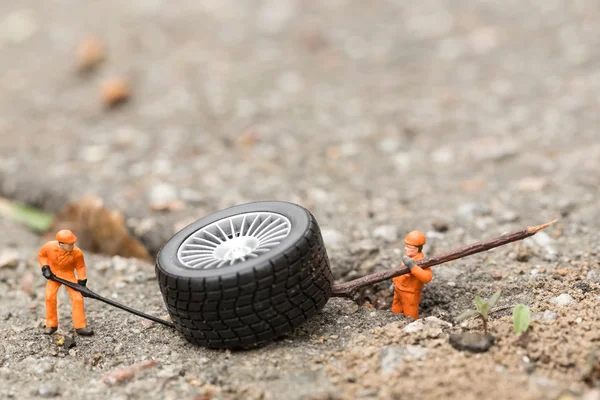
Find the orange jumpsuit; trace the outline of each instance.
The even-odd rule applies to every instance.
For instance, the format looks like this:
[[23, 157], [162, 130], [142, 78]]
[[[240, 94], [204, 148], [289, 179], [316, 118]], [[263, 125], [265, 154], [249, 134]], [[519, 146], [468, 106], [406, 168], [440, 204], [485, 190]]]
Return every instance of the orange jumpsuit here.
[[[406, 316], [410, 316], [418, 320], [419, 306], [421, 299], [421, 290], [426, 283], [430, 282], [433, 276], [430, 267], [422, 268], [415, 265], [409, 274], [406, 274], [393, 278], [394, 286], [394, 298], [392, 306], [392, 312], [396, 314], [402, 313]], [[415, 261], [423, 260], [424, 256], [421, 252], [412, 257]]]
[[[82, 280], [86, 279], [86, 268], [82, 251], [76, 245], [71, 252], [64, 251], [59, 248], [57, 241], [49, 241], [40, 250], [38, 254], [40, 266], [49, 265], [53, 274], [63, 279], [76, 283], [78, 279]], [[46, 289], [46, 328], [58, 327], [57, 300], [57, 294], [58, 290], [62, 284], [48, 279]], [[73, 325], [75, 329], [86, 328], [86, 322], [83, 297], [80, 292], [67, 287], [68, 292], [72, 303], [72, 315]], [[77, 278], [74, 274], [75, 269], [77, 272]]]

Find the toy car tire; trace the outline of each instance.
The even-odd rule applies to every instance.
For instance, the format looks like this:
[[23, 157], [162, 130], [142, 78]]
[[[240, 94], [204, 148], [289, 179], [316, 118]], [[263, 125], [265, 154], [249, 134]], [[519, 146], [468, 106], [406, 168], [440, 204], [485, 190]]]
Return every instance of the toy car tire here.
[[211, 348], [245, 348], [270, 341], [291, 332], [320, 311], [331, 295], [332, 279], [328, 257], [317, 221], [309, 211], [296, 204], [281, 202], [257, 202], [237, 206], [214, 213], [191, 224], [176, 234], [161, 248], [156, 260], [156, 273], [165, 304], [173, 322], [187, 340], [198, 345]]

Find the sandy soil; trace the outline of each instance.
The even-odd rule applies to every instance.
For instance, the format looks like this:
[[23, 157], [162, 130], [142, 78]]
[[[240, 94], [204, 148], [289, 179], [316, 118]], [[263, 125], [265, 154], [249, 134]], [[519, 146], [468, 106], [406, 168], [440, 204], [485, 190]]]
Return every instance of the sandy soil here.
[[[376, 4], [347, 0], [326, 2], [276, 1], [181, 1], [175, 6], [163, 0], [125, 2], [110, 0], [95, 4], [67, 0], [0, 2], [0, 195], [57, 212], [68, 202], [91, 192], [126, 215], [128, 228], [153, 254], [180, 227], [211, 212], [248, 201], [272, 199], [291, 201], [307, 206], [320, 222], [336, 279], [341, 281], [394, 266], [400, 261], [403, 235], [416, 228], [428, 235], [427, 256], [517, 228], [560, 219], [551, 229], [526, 241], [434, 268], [434, 280], [423, 290], [422, 317], [435, 317], [452, 325], [429, 319], [418, 333], [404, 332], [408, 321], [391, 313], [386, 282], [363, 293], [372, 303], [359, 306], [347, 300], [332, 299], [321, 314], [289, 336], [253, 351], [225, 352], [194, 348], [174, 332], [92, 301], [85, 303], [94, 338], [76, 338], [74, 348], [56, 344], [62, 335], [73, 336], [67, 293], [60, 296], [61, 334], [53, 338], [41, 335], [44, 314], [43, 279], [34, 258], [43, 239], [10, 221], [1, 220], [0, 254], [20, 260], [0, 268], [0, 398], [50, 397], [100, 399], [173, 398], [263, 398], [267, 399], [390, 398], [597, 398], [588, 361], [600, 345], [600, 211], [598, 204], [600, 181], [600, 16], [596, 2], [509, 1], [500, 3], [456, 1], [380, 2]], [[133, 307], [164, 316], [165, 312], [151, 265], [140, 261], [87, 253], [90, 287]], [[455, 324], [452, 319], [471, 306], [475, 295], [490, 296], [498, 288], [503, 292], [499, 305], [528, 304], [536, 318], [526, 338], [514, 336], [509, 309], [493, 314], [490, 328], [497, 342], [486, 354], [474, 355], [454, 350], [447, 341], [452, 332], [481, 330], [478, 320]], [[106, 61], [90, 74], [76, 73], [74, 48], [89, 32], [101, 37], [107, 48]], [[105, 79], [121, 76], [131, 80], [132, 99], [114, 110], [104, 107], [98, 89]], [[155, 359], [125, 382], [110, 384], [116, 370]], [[150, 207], [174, 201], [185, 208], [160, 213]], [[565, 292], [573, 302], [562, 307], [551, 301]]]

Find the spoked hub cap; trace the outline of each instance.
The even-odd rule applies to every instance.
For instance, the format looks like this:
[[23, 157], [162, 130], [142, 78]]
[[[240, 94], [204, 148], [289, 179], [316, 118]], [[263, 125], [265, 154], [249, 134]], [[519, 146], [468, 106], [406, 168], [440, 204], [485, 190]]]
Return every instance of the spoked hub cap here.
[[177, 253], [178, 260], [188, 268], [197, 269], [215, 269], [233, 265], [261, 255], [270, 251], [277, 246], [290, 234], [291, 226], [289, 219], [279, 214], [268, 212], [256, 212], [240, 214], [222, 219], [204, 227], [195, 232], [182, 243]]

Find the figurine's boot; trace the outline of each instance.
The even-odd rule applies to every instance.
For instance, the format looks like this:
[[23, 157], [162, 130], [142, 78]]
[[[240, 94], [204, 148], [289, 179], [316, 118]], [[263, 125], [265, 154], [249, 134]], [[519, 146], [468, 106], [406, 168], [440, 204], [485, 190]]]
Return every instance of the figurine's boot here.
[[87, 327], [82, 328], [76, 329], [76, 333], [81, 336], [90, 336], [94, 334], [94, 332], [91, 328]]
[[43, 333], [47, 335], [50, 335], [56, 332], [57, 331], [57, 327], [45, 327]]

